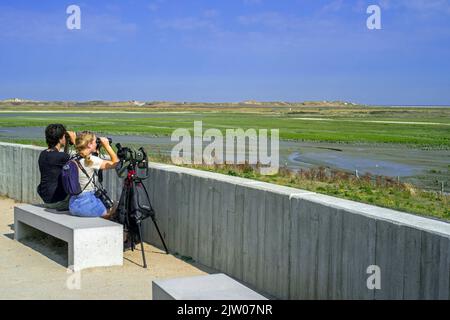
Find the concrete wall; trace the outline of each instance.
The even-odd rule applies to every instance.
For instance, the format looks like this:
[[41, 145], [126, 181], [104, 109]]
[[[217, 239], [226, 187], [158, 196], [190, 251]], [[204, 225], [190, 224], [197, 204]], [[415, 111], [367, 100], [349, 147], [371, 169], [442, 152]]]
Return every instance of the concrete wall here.
[[[151, 163], [151, 179], [146, 181], [161, 231], [171, 252], [191, 257], [198, 262], [221, 271], [244, 282], [261, 291], [282, 299], [449, 299], [450, 277], [450, 224], [440, 221], [296, 189], [224, 175], [168, 165]], [[34, 202], [37, 198], [35, 190], [39, 176], [36, 164], [39, 148], [0, 143], [0, 194], [26, 202]], [[367, 289], [367, 268], [371, 265], [379, 266], [381, 273], [381, 290], [371, 290]], [[117, 200], [121, 185], [114, 172], [107, 172], [104, 184]], [[145, 240], [157, 246], [163, 247], [150, 219], [145, 221], [144, 236]], [[13, 179], [17, 175], [22, 179]]]

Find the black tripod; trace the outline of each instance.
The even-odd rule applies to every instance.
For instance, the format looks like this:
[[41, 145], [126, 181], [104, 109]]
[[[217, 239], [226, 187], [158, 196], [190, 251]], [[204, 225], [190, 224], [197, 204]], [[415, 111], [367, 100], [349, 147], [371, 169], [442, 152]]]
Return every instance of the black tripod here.
[[142, 221], [149, 217], [151, 217], [167, 254], [169, 253], [167, 247], [156, 222], [155, 213], [153, 208], [151, 205], [149, 197], [142, 178], [141, 179], [131, 165], [128, 169], [127, 177], [124, 179], [124, 183], [117, 210], [116, 220], [124, 226], [124, 231], [128, 233], [128, 239], [131, 243], [131, 250], [134, 251], [136, 244], [140, 242], [143, 262], [143, 268], [147, 267], [142, 239]]

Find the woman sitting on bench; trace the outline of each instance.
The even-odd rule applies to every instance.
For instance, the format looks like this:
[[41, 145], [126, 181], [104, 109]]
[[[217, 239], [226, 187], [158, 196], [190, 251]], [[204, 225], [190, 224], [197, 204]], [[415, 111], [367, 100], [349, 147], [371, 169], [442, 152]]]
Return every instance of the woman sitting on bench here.
[[105, 170], [114, 169], [119, 161], [118, 157], [111, 147], [107, 138], [100, 138], [101, 144], [110, 156], [111, 160], [104, 160], [91, 154], [97, 151], [97, 137], [91, 132], [85, 131], [78, 134], [75, 141], [75, 147], [77, 152], [82, 158], [79, 162], [84, 169], [84, 171], [79, 168], [79, 178], [80, 186], [83, 192], [76, 196], [71, 196], [69, 204], [69, 210], [72, 215], [84, 217], [102, 217], [106, 219], [111, 219], [116, 211], [116, 206], [108, 210], [99, 198], [95, 197], [95, 187], [94, 180], [96, 175], [94, 170]]

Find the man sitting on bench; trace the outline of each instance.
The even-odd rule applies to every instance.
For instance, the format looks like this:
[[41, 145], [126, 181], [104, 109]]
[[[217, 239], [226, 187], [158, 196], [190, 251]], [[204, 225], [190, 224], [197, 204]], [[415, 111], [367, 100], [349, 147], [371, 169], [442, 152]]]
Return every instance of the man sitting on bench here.
[[[68, 143], [69, 138], [74, 145], [75, 143], [76, 136], [75, 132], [69, 131], [61, 124], [51, 124], [46, 127], [45, 136], [48, 147], [49, 148], [41, 152], [38, 160], [41, 177], [40, 184], [38, 185], [37, 192], [44, 202], [45, 208], [55, 209], [59, 211], [64, 211], [69, 210], [69, 197], [64, 190], [62, 185], [61, 174], [62, 168], [70, 158], [70, 156], [67, 152], [67, 148], [65, 148]], [[66, 152], [61, 152], [62, 149]]]

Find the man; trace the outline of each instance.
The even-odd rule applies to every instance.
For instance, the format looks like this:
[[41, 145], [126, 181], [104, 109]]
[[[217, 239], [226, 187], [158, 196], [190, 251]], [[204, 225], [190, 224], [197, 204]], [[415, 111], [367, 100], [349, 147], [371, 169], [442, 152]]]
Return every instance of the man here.
[[45, 131], [46, 142], [48, 146], [48, 149], [41, 152], [38, 160], [40, 173], [41, 173], [41, 180], [37, 190], [39, 196], [43, 199], [45, 208], [55, 209], [61, 211], [69, 210], [69, 197], [64, 190], [62, 183], [61, 172], [63, 167], [70, 158], [70, 154], [60, 151], [65, 149], [68, 138], [73, 145], [75, 143], [76, 133], [71, 131], [66, 131], [66, 128], [61, 124], [49, 124]]

